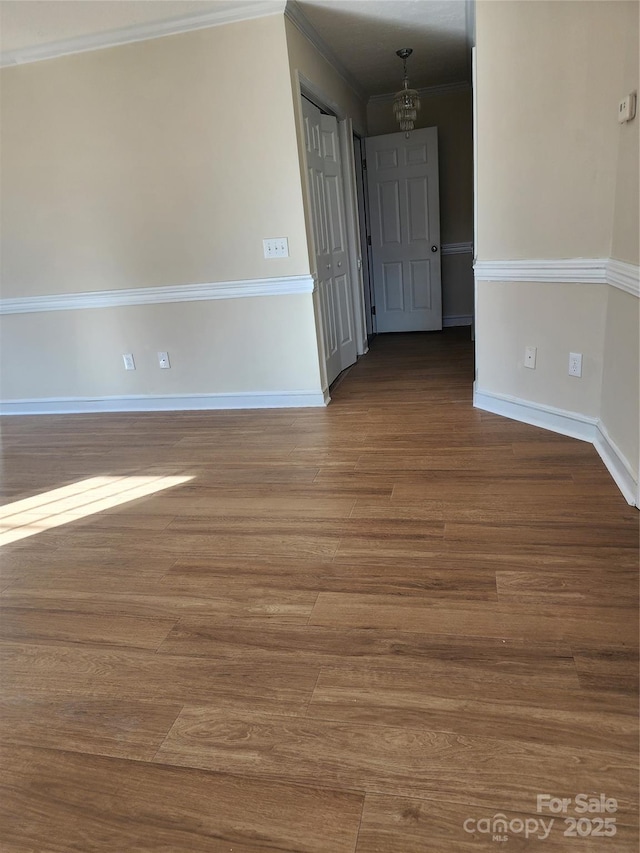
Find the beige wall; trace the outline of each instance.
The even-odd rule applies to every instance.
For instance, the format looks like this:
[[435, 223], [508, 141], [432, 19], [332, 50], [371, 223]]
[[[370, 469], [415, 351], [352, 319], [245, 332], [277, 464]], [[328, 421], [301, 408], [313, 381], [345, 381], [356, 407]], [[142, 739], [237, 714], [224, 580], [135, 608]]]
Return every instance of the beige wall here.
[[[484, 391], [521, 398], [533, 402], [592, 417], [599, 416], [607, 290], [605, 285], [510, 282], [483, 282], [478, 285], [481, 295], [476, 316], [477, 384]], [[583, 352], [583, 376], [579, 379], [568, 375], [569, 352]], [[525, 346], [537, 346], [536, 370], [523, 367]]]
[[[469, 242], [473, 241], [473, 151], [472, 128], [472, 98], [470, 90], [422, 98], [421, 107], [416, 124], [417, 128], [438, 126], [441, 239], [442, 244]], [[443, 316], [473, 314], [473, 284], [472, 253], [442, 257], [442, 284]], [[397, 132], [397, 123], [393, 115], [391, 100], [374, 100], [367, 105], [369, 135], [374, 136]]]
[[[640, 472], [640, 343], [639, 339], [640, 319], [640, 301], [632, 295], [610, 288], [608, 303], [604, 353], [601, 417], [611, 438], [619, 448], [635, 472]], [[636, 117], [634, 121], [618, 126], [618, 149], [611, 254], [613, 258], [637, 265], [640, 261], [639, 184], [640, 138], [639, 134], [640, 118]], [[624, 10], [626, 14], [626, 42], [624, 52], [623, 84], [619, 96], [639, 89], [639, 3], [627, 2]]]
[[[291, 98], [286, 85], [288, 70], [283, 18], [275, 16], [2, 70], [2, 270], [5, 296], [246, 279], [308, 272]], [[291, 255], [289, 259], [265, 261], [261, 239], [271, 236], [289, 236]]]
[[[7, 297], [290, 276], [309, 272], [284, 18], [274, 16], [2, 70], [2, 296]], [[3, 396], [12, 398], [156, 393], [160, 387], [179, 393], [320, 389], [316, 339], [309, 325], [313, 301], [310, 295], [300, 296], [7, 316], [4, 320]], [[120, 353], [132, 351], [136, 357], [159, 348], [171, 352], [172, 370], [163, 372], [140, 365], [135, 373], [124, 372]], [[264, 260], [262, 239], [277, 236], [289, 237], [290, 258]]]
[[600, 416], [611, 438], [620, 449], [634, 471], [638, 473], [640, 466], [640, 413], [639, 398], [640, 374], [638, 356], [640, 350], [638, 298], [616, 289], [609, 288], [605, 340], [601, 410]]
[[478, 201], [479, 205], [477, 254], [480, 259], [503, 259], [608, 257], [610, 252], [619, 128], [616, 119], [617, 105], [624, 92], [623, 76], [624, 46], [628, 27], [627, 2], [579, 0], [528, 0], [524, 2], [498, 2], [483, 0], [477, 4]]
[[[615, 257], [638, 263], [638, 120], [621, 127], [616, 119], [618, 101], [637, 84], [638, 27], [637, 4], [626, 2], [494, 2], [483, 0], [476, 7], [477, 46], [478, 226], [477, 254], [480, 260], [591, 258]], [[555, 283], [513, 283], [477, 282], [477, 390], [506, 395], [600, 419], [638, 479], [638, 299], [606, 285]], [[569, 351], [583, 352], [583, 378], [568, 377]], [[527, 345], [538, 347], [537, 370], [527, 370], [521, 365]]]
[[[2, 390], [4, 399], [18, 399], [171, 394], [318, 391], [318, 365], [314, 348], [308, 345], [315, 335], [311, 297], [302, 295], [250, 298], [24, 314], [2, 317], [1, 331]], [[121, 353], [134, 352], [137, 370], [124, 372]], [[157, 351], [169, 351], [171, 370], [158, 369]]]
[[[640, 181], [639, 171], [640, 155], [640, 119], [636, 118], [633, 122], [618, 125], [618, 149], [611, 257], [635, 264], [640, 263], [640, 252], [639, 248], [640, 234], [638, 188]], [[624, 66], [623, 81], [620, 91], [620, 98], [627, 93], [638, 91], [640, 80], [638, 41], [640, 29], [639, 18], [639, 4], [635, 2], [626, 2], [625, 9], [627, 18], [626, 29], [626, 43], [624, 47]]]

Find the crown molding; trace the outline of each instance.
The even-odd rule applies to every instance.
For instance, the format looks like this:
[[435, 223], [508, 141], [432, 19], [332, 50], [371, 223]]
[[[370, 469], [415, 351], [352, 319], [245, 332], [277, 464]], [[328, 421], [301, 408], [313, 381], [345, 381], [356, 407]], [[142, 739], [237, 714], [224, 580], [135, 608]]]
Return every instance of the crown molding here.
[[47, 44], [0, 53], [0, 67], [12, 66], [46, 60], [72, 54], [90, 51], [182, 33], [242, 21], [283, 13], [285, 8], [285, 0], [237, 0], [232, 8], [228, 7], [197, 14], [183, 16], [166, 20], [128, 26], [104, 32], [57, 41]]
[[[421, 88], [417, 90], [421, 99], [471, 91], [471, 84], [467, 81], [459, 81], [451, 83]], [[369, 103], [376, 103], [393, 102], [396, 92], [394, 92], [370, 96], [368, 100]]]
[[367, 95], [358, 82], [319, 34], [307, 17], [296, 0], [287, 0], [284, 11], [285, 15], [314, 46], [335, 71], [363, 102], [367, 102]]
[[314, 278], [310, 275], [171, 286], [83, 292], [0, 299], [0, 315], [87, 309], [122, 307], [138, 305], [201, 301], [238, 298], [290, 295], [312, 293], [315, 287]]

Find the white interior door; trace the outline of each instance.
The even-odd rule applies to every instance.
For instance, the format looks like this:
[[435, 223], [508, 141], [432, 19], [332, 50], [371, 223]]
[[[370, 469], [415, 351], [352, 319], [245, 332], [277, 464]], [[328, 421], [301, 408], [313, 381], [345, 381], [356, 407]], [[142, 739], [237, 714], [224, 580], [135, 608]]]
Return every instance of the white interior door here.
[[353, 306], [348, 257], [338, 129], [336, 117], [322, 114], [315, 105], [302, 97], [305, 132], [305, 146], [312, 208], [311, 213], [315, 250], [317, 281], [328, 385], [332, 383], [341, 371], [355, 362], [357, 355]]
[[371, 235], [372, 264], [377, 332], [388, 332], [438, 330], [442, 328], [442, 312], [437, 127], [411, 131], [408, 140], [403, 132], [366, 138]]

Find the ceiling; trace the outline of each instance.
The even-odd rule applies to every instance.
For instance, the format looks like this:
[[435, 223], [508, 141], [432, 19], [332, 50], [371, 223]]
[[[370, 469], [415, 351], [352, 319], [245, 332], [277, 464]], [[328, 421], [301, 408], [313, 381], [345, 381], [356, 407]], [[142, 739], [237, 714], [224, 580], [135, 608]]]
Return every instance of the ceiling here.
[[[302, 23], [308, 22], [330, 49], [334, 56], [367, 96], [395, 91], [399, 86], [403, 67], [394, 52], [401, 47], [411, 47], [415, 51], [409, 62], [410, 84], [418, 88], [470, 80], [471, 0], [297, 0], [295, 12]], [[232, 17], [251, 16], [284, 8], [284, 3], [272, 0], [122, 0], [1, 0], [0, 5], [0, 47], [5, 54], [21, 51], [30, 51], [70, 40], [97, 37], [102, 34], [149, 26], [158, 22], [191, 20], [212, 14]]]
[[468, 33], [468, 4], [463, 0], [300, 0], [299, 5], [314, 28], [368, 96], [398, 90], [402, 74], [402, 62], [394, 53], [400, 48], [409, 47], [415, 51], [407, 63], [411, 85], [418, 88], [470, 80], [470, 51], [471, 37]]

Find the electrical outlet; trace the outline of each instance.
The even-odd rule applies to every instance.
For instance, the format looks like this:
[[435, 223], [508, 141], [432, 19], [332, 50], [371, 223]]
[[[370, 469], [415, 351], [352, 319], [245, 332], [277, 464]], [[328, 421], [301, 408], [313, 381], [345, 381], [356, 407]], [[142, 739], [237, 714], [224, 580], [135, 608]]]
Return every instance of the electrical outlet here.
[[122, 355], [124, 364], [125, 370], [135, 370], [136, 368], [133, 353], [126, 353]]
[[159, 367], [162, 369], [170, 369], [171, 366], [168, 352], [157, 352]]
[[569, 368], [568, 372], [570, 376], [581, 377], [582, 373], [582, 353], [569, 353]]
[[536, 363], [537, 347], [528, 346], [525, 350], [525, 355], [523, 364], [525, 368], [535, 369]]
[[623, 123], [631, 121], [635, 117], [636, 107], [636, 93], [631, 93], [619, 102], [618, 111], [618, 122]]
[[280, 238], [274, 238], [264, 239], [263, 242], [264, 257], [268, 259], [289, 256], [288, 240], [285, 236]]

